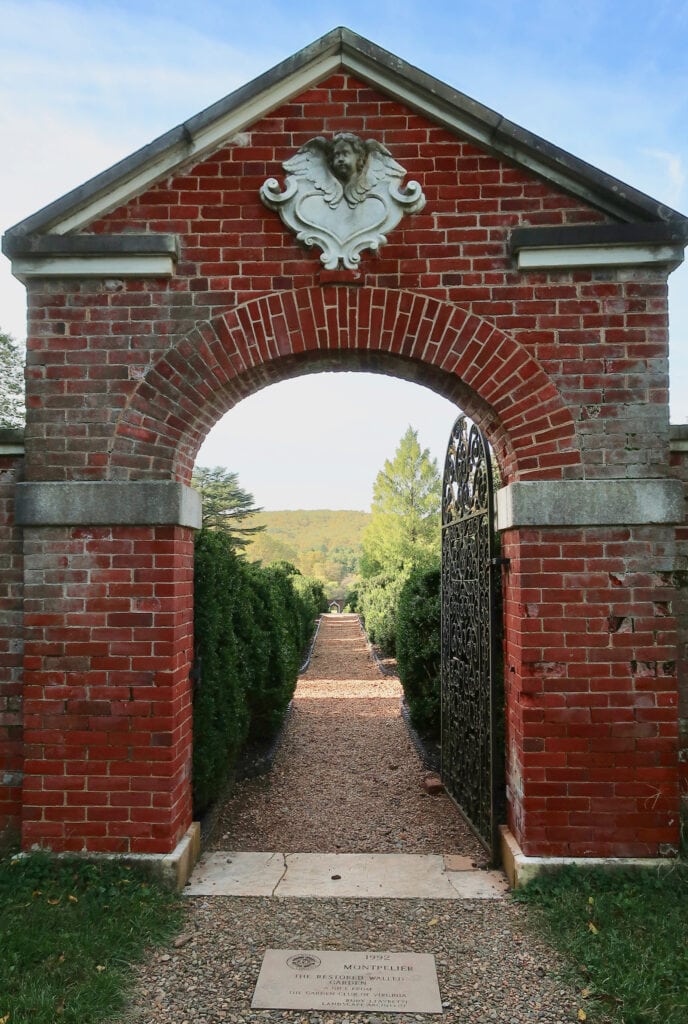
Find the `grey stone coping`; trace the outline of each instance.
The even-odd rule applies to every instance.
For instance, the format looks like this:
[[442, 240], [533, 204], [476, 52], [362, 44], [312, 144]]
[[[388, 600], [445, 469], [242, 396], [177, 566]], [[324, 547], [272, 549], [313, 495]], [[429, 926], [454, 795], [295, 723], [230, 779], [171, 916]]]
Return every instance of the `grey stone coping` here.
[[688, 424], [684, 425], [672, 425], [670, 428], [670, 450], [674, 453], [683, 453], [688, 452]]
[[650, 245], [685, 244], [688, 240], [688, 222], [655, 223], [638, 223], [596, 224], [543, 227], [520, 227], [513, 230], [509, 237], [509, 252], [515, 254], [525, 248], [555, 248], [559, 247], [631, 245], [635, 244]]
[[501, 531], [519, 527], [536, 526], [600, 526], [668, 524], [683, 523], [685, 515], [683, 482], [672, 479], [646, 479], [634, 480], [618, 479], [612, 480], [569, 481], [521, 481], [512, 483], [496, 491], [497, 528]]
[[25, 256], [61, 256], [136, 255], [140, 256], [167, 255], [178, 259], [179, 243], [177, 235], [160, 233], [162, 234], [127, 234], [115, 235], [99, 234], [67, 235], [54, 234], [13, 236], [8, 234], [3, 239], [3, 251], [8, 257]]
[[24, 432], [23, 428], [13, 427], [0, 427], [0, 456], [23, 456], [25, 453]]
[[201, 529], [201, 500], [199, 494], [190, 487], [174, 481], [92, 482], [72, 482], [34, 482], [18, 483], [16, 490], [16, 522], [23, 527], [101, 525], [176, 525]]
[[10, 444], [15, 445], [24, 445], [24, 430], [20, 427], [0, 427], [0, 445]]

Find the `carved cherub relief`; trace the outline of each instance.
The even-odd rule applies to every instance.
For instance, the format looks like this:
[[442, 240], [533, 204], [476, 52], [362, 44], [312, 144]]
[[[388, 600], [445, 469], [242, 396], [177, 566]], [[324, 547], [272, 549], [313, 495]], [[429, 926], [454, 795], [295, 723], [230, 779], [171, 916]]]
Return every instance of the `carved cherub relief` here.
[[361, 252], [366, 249], [376, 250], [386, 242], [386, 233], [398, 224], [404, 213], [418, 212], [425, 206], [425, 198], [419, 184], [411, 180], [404, 189], [400, 184], [406, 173], [382, 144], [373, 139], [363, 140], [352, 133], [337, 133], [330, 141], [321, 136], [311, 139], [292, 157], [282, 165], [287, 173], [284, 193], [275, 178], [268, 179], [260, 189], [261, 200], [270, 208], [277, 211], [285, 224], [297, 234], [297, 238], [308, 246], [316, 245], [322, 249], [321, 261], [326, 269], [336, 269], [341, 265], [349, 269], [357, 269]]

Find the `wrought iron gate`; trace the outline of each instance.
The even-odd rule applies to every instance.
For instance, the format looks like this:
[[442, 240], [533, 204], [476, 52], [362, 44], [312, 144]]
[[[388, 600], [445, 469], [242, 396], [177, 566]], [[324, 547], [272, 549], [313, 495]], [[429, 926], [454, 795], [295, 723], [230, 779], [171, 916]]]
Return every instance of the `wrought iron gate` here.
[[501, 609], [498, 600], [498, 573], [493, 524], [493, 493], [491, 457], [486, 438], [461, 415], [454, 424], [448, 445], [443, 484], [442, 535], [442, 775], [446, 789], [487, 848], [494, 863], [498, 858], [497, 828], [501, 818], [503, 798], [503, 710], [500, 647]]

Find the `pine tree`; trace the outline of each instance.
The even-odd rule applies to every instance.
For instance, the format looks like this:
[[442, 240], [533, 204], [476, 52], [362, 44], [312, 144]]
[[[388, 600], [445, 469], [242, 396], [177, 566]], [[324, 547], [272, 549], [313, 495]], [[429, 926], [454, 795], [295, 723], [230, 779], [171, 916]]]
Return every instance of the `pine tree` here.
[[202, 498], [202, 524], [204, 528], [226, 533], [237, 548], [243, 548], [249, 543], [249, 538], [265, 529], [263, 525], [247, 526], [244, 521], [262, 509], [254, 504], [254, 496], [239, 486], [237, 473], [229, 471], [222, 466], [210, 467], [196, 466], [192, 476], [192, 484]]
[[24, 405], [24, 385], [23, 360], [21, 350], [10, 334], [0, 331], [0, 428], [22, 428], [25, 420]]
[[421, 449], [416, 430], [409, 426], [401, 440], [392, 461], [386, 460], [375, 481], [370, 523], [365, 529], [362, 540], [363, 552], [361, 571], [364, 576], [372, 576], [379, 572], [394, 573], [407, 566], [430, 563], [439, 556], [440, 534], [441, 479], [436, 460], [431, 457], [428, 449]]

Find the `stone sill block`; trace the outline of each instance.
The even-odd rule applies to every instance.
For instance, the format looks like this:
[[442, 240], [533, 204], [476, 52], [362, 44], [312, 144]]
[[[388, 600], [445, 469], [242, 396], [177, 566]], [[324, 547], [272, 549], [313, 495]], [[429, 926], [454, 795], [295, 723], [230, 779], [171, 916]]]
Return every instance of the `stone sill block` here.
[[[167, 889], [181, 891], [185, 886], [201, 853], [200, 825], [198, 822], [194, 822], [171, 853], [167, 854], [116, 854], [85, 851], [81, 853], [62, 853], [55, 855], [62, 858], [79, 857], [89, 862], [116, 861], [126, 865], [146, 869], [152, 877]], [[28, 855], [29, 850], [22, 855]]]
[[512, 889], [522, 888], [534, 879], [545, 873], [550, 873], [568, 865], [576, 865], [582, 868], [602, 868], [610, 870], [637, 869], [668, 869], [676, 862], [670, 859], [654, 858], [554, 857], [539, 857], [527, 856], [523, 854], [515, 838], [506, 825], [500, 825], [502, 868], [506, 874]]

